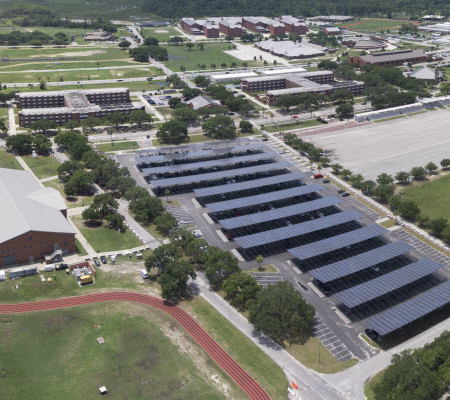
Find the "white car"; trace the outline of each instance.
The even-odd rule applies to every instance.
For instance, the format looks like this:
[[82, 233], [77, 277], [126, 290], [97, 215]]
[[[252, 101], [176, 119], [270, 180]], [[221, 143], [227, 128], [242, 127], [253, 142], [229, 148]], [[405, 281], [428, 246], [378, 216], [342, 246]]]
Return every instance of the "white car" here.
[[196, 229], [194, 230], [192, 230], [193, 235], [197, 238], [199, 238], [203, 236], [202, 232], [200, 231], [202, 230]]
[[180, 219], [179, 224], [190, 224], [191, 222], [192, 221], [185, 220], [181, 220]]
[[282, 150], [278, 153], [281, 154], [285, 154], [286, 152], [287, 151]]
[[148, 279], [148, 276], [149, 278], [147, 271], [145, 269], [141, 269], [143, 270], [140, 270], [140, 274], [143, 279]]
[[116, 256], [110, 256], [111, 261], [114, 262], [116, 261]]

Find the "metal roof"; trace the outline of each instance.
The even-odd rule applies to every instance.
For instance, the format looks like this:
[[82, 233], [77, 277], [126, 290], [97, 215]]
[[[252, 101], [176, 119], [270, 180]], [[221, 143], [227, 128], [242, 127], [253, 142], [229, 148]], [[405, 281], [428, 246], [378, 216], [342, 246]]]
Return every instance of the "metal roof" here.
[[368, 55], [360, 56], [358, 57], [367, 63], [384, 62], [404, 60], [425, 57], [426, 55], [422, 50], [407, 49], [401, 50], [388, 51], [372, 53]]
[[158, 167], [151, 167], [142, 169], [142, 173], [153, 175], [155, 174], [197, 170], [203, 168], [208, 168], [232, 165], [240, 163], [268, 159], [276, 157], [276, 153], [272, 152], [264, 152], [266, 153], [261, 153], [225, 158], [192, 163], [170, 165]]
[[343, 201], [335, 197], [324, 197], [324, 198], [284, 207], [253, 214], [221, 220], [218, 221], [225, 229], [233, 229], [241, 227], [260, 223], [278, 219], [281, 218], [287, 218], [296, 215], [309, 212], [336, 205], [341, 203]]
[[348, 308], [352, 308], [360, 305], [396, 290], [426, 276], [444, 267], [443, 266], [428, 259], [422, 259], [391, 272], [343, 291], [336, 293], [335, 297]]
[[388, 230], [377, 224], [372, 224], [374, 225], [367, 226], [339, 235], [294, 248], [288, 250], [292, 255], [301, 260], [303, 260], [330, 252], [382, 235], [388, 233]]
[[231, 178], [237, 176], [262, 172], [266, 172], [289, 167], [291, 164], [288, 162], [275, 162], [273, 163], [254, 166], [215, 172], [202, 174], [192, 175], [170, 178], [164, 179], [152, 180], [151, 184], [156, 187], [160, 187], [178, 185], [182, 185], [205, 181], [216, 180], [224, 178]]
[[377, 248], [340, 261], [312, 270], [310, 272], [312, 276], [324, 283], [330, 282], [334, 280], [363, 270], [367, 268], [378, 264], [404, 254], [414, 249], [414, 247], [404, 242], [392, 242]]
[[205, 204], [212, 212], [218, 212], [261, 204], [286, 199], [292, 197], [303, 195], [316, 192], [322, 190], [322, 186], [311, 184], [277, 191], [260, 194], [258, 195], [245, 197], [229, 200], [213, 203]]
[[162, 155], [142, 156], [136, 157], [135, 159], [139, 164], [144, 163], [169, 162], [175, 160], [185, 160], [206, 157], [225, 155], [231, 153], [243, 152], [247, 150], [254, 150], [264, 148], [263, 144], [255, 143], [254, 144], [240, 145], [235, 146], [212, 149], [184, 152], [170, 153]]
[[298, 172], [294, 172], [281, 175], [277, 175], [243, 182], [238, 182], [231, 184], [217, 186], [205, 188], [197, 189], [194, 191], [197, 196], [202, 197], [216, 195], [224, 193], [228, 193], [250, 189], [262, 187], [275, 184], [289, 182], [302, 179], [306, 176], [302, 173]]
[[362, 218], [364, 215], [355, 210], [351, 210], [342, 212], [313, 220], [280, 228], [240, 237], [234, 238], [235, 242], [244, 249], [263, 245], [310, 233], [316, 231], [328, 228], [348, 222], [352, 221], [358, 218]]
[[384, 312], [366, 320], [365, 323], [368, 327], [376, 331], [379, 335], [384, 336], [436, 310], [450, 302], [450, 281], [447, 281], [435, 288], [419, 295]]

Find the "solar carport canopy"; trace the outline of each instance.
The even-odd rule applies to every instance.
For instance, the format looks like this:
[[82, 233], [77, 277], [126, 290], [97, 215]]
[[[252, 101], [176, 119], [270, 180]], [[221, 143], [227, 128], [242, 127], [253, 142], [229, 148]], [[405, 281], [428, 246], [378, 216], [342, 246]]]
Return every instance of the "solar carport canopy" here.
[[389, 231], [376, 223], [372, 225], [368, 226], [339, 235], [294, 248], [288, 250], [291, 254], [300, 260], [304, 260], [346, 247], [366, 240], [374, 238], [387, 233]]
[[260, 153], [242, 156], [219, 159], [192, 163], [171, 165], [156, 167], [145, 168], [141, 171], [146, 174], [154, 174], [175, 172], [197, 170], [201, 168], [208, 168], [225, 166], [232, 165], [243, 162], [248, 162], [262, 160], [266, 159], [275, 158], [276, 154], [273, 152], [267, 152], [263, 153]]
[[393, 242], [377, 248], [349, 258], [315, 269], [310, 271], [311, 275], [320, 281], [326, 283], [352, 274], [404, 254], [414, 249], [414, 247], [404, 242]]
[[228, 193], [245, 190], [283, 183], [290, 182], [304, 178], [306, 176], [302, 173], [296, 172], [286, 174], [273, 176], [253, 180], [211, 187], [196, 189], [194, 191], [197, 196], [201, 197], [217, 195], [224, 193]]
[[382, 336], [386, 335], [444, 306], [450, 302], [450, 281], [447, 281], [435, 288], [419, 295], [416, 297], [398, 305], [365, 321], [365, 324]]
[[220, 224], [227, 229], [233, 229], [241, 227], [260, 223], [278, 219], [281, 218], [287, 218], [296, 215], [313, 211], [340, 204], [342, 201], [335, 197], [326, 197], [315, 200], [267, 211], [222, 220], [218, 220]]
[[245, 197], [229, 200], [213, 203], [205, 204], [212, 212], [218, 212], [240, 208], [247, 207], [280, 200], [316, 192], [322, 190], [322, 186], [311, 184], [277, 191], [260, 194], [258, 195]]
[[422, 259], [374, 279], [335, 294], [335, 297], [348, 308], [352, 308], [360, 305], [396, 290], [426, 276], [442, 268], [443, 266], [428, 259]]
[[197, 182], [218, 180], [219, 179], [257, 173], [277, 170], [289, 167], [291, 164], [288, 162], [273, 162], [275, 163], [264, 164], [255, 166], [233, 169], [202, 174], [191, 175], [155, 180], [151, 180], [151, 184], [156, 187], [161, 187], [179, 185], [188, 185]]
[[230, 147], [217, 148], [217, 149], [200, 150], [188, 152], [172, 153], [162, 155], [142, 156], [136, 157], [135, 159], [139, 164], [146, 163], [166, 162], [170, 162], [174, 160], [186, 160], [199, 158], [206, 157], [210, 157], [224, 155], [230, 153], [236, 153], [245, 151], [250, 150], [255, 150], [263, 148], [263, 145], [255, 143], [256, 144], [241, 145]]
[[316, 231], [352, 221], [358, 218], [362, 218], [363, 214], [355, 210], [351, 210], [335, 214], [334, 214], [321, 218], [280, 228], [240, 237], [234, 239], [236, 243], [245, 249], [263, 245], [310, 233]]

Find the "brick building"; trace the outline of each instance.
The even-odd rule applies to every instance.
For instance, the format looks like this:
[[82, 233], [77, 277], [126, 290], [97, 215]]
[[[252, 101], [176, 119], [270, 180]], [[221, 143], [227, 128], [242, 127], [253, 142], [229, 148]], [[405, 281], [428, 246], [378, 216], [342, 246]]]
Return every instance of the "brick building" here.
[[19, 126], [24, 127], [28, 127], [33, 123], [41, 119], [48, 119], [60, 125], [64, 125], [67, 121], [75, 121], [80, 122], [88, 117], [103, 118], [114, 112], [119, 112], [127, 115], [135, 110], [145, 110], [145, 107], [140, 103], [134, 103], [130, 102], [129, 88], [114, 88], [110, 89], [95, 89], [64, 91], [40, 92], [24, 92], [16, 94], [17, 107], [22, 110], [18, 112]]
[[308, 29], [305, 23], [302, 22], [297, 18], [290, 16], [280, 16], [280, 21], [285, 25], [286, 33], [297, 33], [301, 35], [307, 34], [308, 30]]
[[242, 20], [242, 18], [227, 18], [219, 22], [219, 29], [221, 33], [235, 37], [241, 37], [243, 33]]
[[0, 267], [4, 267], [29, 262], [39, 261], [56, 252], [63, 254], [75, 253], [75, 231], [67, 219], [67, 207], [59, 192], [52, 188], [43, 188], [31, 174], [25, 171], [0, 168], [0, 221]]
[[182, 18], [180, 21], [181, 28], [187, 32], [192, 35], [204, 35], [208, 38], [218, 38], [220, 33], [219, 27], [214, 20], [195, 20], [191, 18]]
[[277, 21], [264, 17], [242, 17], [242, 25], [246, 28], [254, 32], [261, 33], [269, 33], [274, 35], [278, 35], [282, 34], [286, 32], [286, 28], [283, 22]]
[[315, 71], [313, 72], [306, 72], [294, 74], [286, 74], [254, 78], [242, 79], [241, 84], [242, 90], [248, 92], [255, 92], [266, 91], [266, 101], [268, 105], [273, 105], [280, 96], [289, 94], [294, 95], [303, 93], [322, 94], [329, 95], [340, 89], [344, 89], [350, 91], [354, 96], [362, 94], [364, 90], [364, 82], [354, 81], [334, 81], [334, 76], [332, 71]]
[[371, 53], [370, 55], [360, 56], [355, 56], [349, 57], [349, 62], [361, 65], [393, 66], [401, 65], [405, 63], [411, 63], [413, 64], [418, 63], [425, 62], [427, 57], [425, 53], [421, 50], [416, 50], [408, 49], [406, 50], [387, 51], [381, 52]]
[[214, 24], [205, 24], [203, 27], [203, 31], [204, 35], [208, 38], [218, 38], [220, 34], [220, 31], [218, 26]]

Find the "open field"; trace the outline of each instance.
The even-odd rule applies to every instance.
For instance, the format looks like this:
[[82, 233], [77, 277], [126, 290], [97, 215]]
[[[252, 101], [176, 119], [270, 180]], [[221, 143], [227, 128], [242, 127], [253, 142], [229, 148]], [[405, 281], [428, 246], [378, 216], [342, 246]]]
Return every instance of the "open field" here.
[[116, 69], [89, 70], [85, 71], [81, 69], [77, 71], [58, 71], [26, 72], [20, 71], [16, 72], [0, 73], [0, 79], [2, 83], [28, 82], [30, 83], [39, 81], [39, 79], [46, 81], [67, 81], [90, 80], [124, 79], [128, 78], [147, 77], [156, 76], [156, 68], [143, 67], [142, 68]]
[[429, 181], [414, 183], [410, 186], [405, 188], [401, 192], [402, 197], [409, 200], [413, 200], [424, 214], [432, 219], [442, 217], [446, 218], [450, 221], [450, 173], [446, 173], [446, 174]]
[[213, 62], [219, 68], [222, 63], [226, 63], [228, 68], [233, 61], [239, 66], [241, 65], [241, 61], [225, 53], [224, 50], [230, 50], [230, 44], [226, 43], [205, 43], [203, 52], [195, 45], [190, 52], [185, 45], [175, 46], [170, 45], [166, 46], [169, 54], [169, 60], [163, 62], [167, 67], [175, 71], [181, 71], [180, 66], [184, 66], [188, 70], [198, 70], [200, 65], [204, 64], [208, 70]]
[[302, 138], [325, 150], [332, 151], [331, 157], [332, 163], [336, 162], [356, 173], [360, 173], [367, 179], [373, 179], [383, 172], [394, 175], [400, 171], [408, 171], [417, 166], [423, 166], [431, 161], [438, 165], [442, 159], [448, 158], [448, 150], [450, 146], [450, 135], [448, 135], [448, 126], [449, 108], [393, 120], [382, 123], [372, 124], [336, 131], [304, 136]]
[[403, 24], [411, 24], [411, 21], [394, 20], [380, 19], [369, 19], [365, 20], [340, 24], [338, 26], [354, 31], [376, 31], [385, 30], [398, 29]]
[[180, 32], [173, 28], [169, 27], [162, 27], [158, 28], [146, 28], [142, 30], [141, 31], [141, 35], [142, 33], [144, 38], [150, 37], [154, 37], [156, 38], [161, 42], [167, 42], [171, 37], [176, 36], [183, 37], [183, 36]]
[[[222, 384], [229, 389], [229, 398], [242, 399], [247, 398], [243, 392], [184, 330], [180, 325], [162, 311], [141, 304], [115, 303], [87, 305], [81, 307], [2, 317], [0, 332], [7, 345], [1, 347], [2, 390], [11, 400], [28, 398], [41, 399], [59, 399], [67, 397], [74, 399], [95, 399], [99, 397], [98, 387], [106, 385], [109, 399], [177, 399], [186, 398], [204, 400], [227, 399]], [[96, 339], [101, 336], [107, 342], [99, 346]], [[215, 383], [211, 376], [216, 376], [220, 384]], [[40, 379], [28, 379], [34, 376]]]
[[39, 180], [40, 179], [46, 178], [57, 175], [57, 167], [61, 164], [53, 157], [51, 155], [46, 157], [42, 156], [38, 156], [37, 158], [33, 158], [30, 154], [22, 157], [23, 159], [32, 170]]
[[93, 201], [93, 196], [88, 196], [66, 197], [64, 190], [64, 186], [59, 180], [58, 178], [51, 180], [42, 183], [46, 187], [51, 187], [59, 191], [64, 200], [69, 208], [74, 208], [84, 206], [89, 206]]
[[0, 168], [9, 168], [22, 170], [23, 169], [21, 165], [19, 163], [14, 156], [4, 150], [0, 150]]
[[126, 150], [133, 150], [135, 149], [139, 151], [140, 147], [137, 142], [133, 141], [128, 141], [130, 142], [122, 142], [116, 143], [112, 142], [112, 143], [97, 144], [96, 147], [98, 151], [107, 152]]
[[148, 67], [143, 63], [137, 63], [130, 59], [131, 60], [103, 61], [85, 61], [79, 60], [79, 61], [37, 62], [8, 62], [0, 64], [0, 72], [9, 71], [17, 71], [40, 70], [44, 71], [58, 69], [75, 69], [94, 68], [96, 69], [104, 67], [133, 66]]
[[86, 239], [92, 246], [96, 250], [100, 252], [128, 249], [140, 246], [142, 244], [132, 232], [127, 229], [125, 232], [119, 232], [116, 230], [109, 228], [105, 221], [101, 226], [93, 227], [86, 226], [80, 215], [70, 217], [75, 224]]

